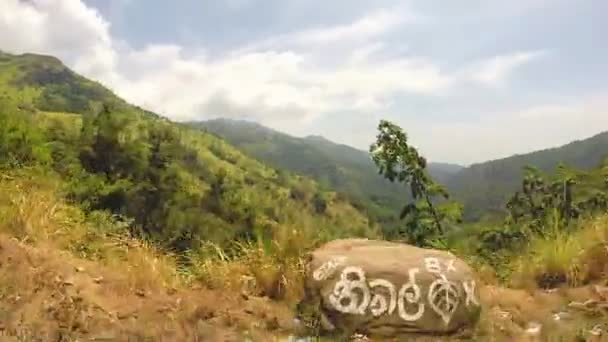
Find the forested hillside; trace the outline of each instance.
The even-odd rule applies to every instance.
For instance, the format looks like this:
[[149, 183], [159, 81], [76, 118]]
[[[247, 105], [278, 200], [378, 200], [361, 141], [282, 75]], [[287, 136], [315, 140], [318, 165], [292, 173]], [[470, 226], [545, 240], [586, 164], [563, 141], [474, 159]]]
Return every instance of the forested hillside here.
[[[311, 177], [327, 187], [338, 190], [362, 206], [368, 207], [373, 215], [381, 222], [394, 221], [402, 207], [411, 196], [407, 188], [390, 182], [379, 174], [367, 151], [363, 151], [344, 145], [334, 143], [320, 136], [310, 136], [303, 138], [294, 137], [251, 122], [223, 119], [218, 119], [201, 122], [193, 122], [188, 124], [219, 135], [253, 157], [280, 168]], [[461, 166], [439, 163], [429, 163], [428, 169], [431, 176], [440, 182], [444, 182], [453, 174], [460, 170]]]
[[526, 166], [533, 166], [544, 172], [551, 172], [561, 163], [577, 169], [588, 170], [599, 167], [603, 160], [608, 157], [608, 131], [587, 139], [573, 142], [563, 146], [487, 162], [470, 166], [460, 171], [448, 179], [446, 183], [454, 197], [463, 202], [465, 207], [465, 217], [469, 220], [476, 220], [489, 215], [503, 214], [508, 196], [520, 189], [521, 180], [524, 175]]
[[[497, 288], [504, 286], [539, 288], [576, 287], [606, 283], [608, 256], [608, 162], [605, 158], [608, 135], [604, 134], [560, 148], [478, 165], [462, 170], [454, 165], [429, 165], [398, 125], [382, 119], [369, 154], [319, 137], [294, 138], [254, 124], [226, 121], [197, 124], [178, 124], [125, 102], [107, 89], [70, 71], [57, 59], [45, 56], [0, 54], [0, 194], [0, 293], [2, 328], [11, 337], [45, 336], [40, 340], [96, 340], [100, 332], [137, 339], [171, 336], [181, 340], [201, 340], [201, 333], [219, 333], [209, 340], [222, 340], [222, 333], [260, 333], [257, 341], [268, 341], [284, 332], [305, 329], [307, 335], [317, 335], [321, 320], [318, 307], [296, 306], [304, 296], [308, 252], [327, 241], [346, 237], [368, 237], [451, 251], [475, 268], [480, 277], [478, 285], [492, 293], [476, 336], [490, 339], [520, 330], [532, 318], [555, 323], [553, 313], [571, 309], [570, 303], [558, 303], [564, 295], [552, 292], [553, 306], [534, 298], [526, 303], [545, 309], [523, 314], [520, 297], [500, 296], [513, 290]], [[606, 317], [585, 313], [565, 325], [568, 341]], [[463, 225], [461, 197], [480, 214], [486, 207], [493, 220]], [[519, 315], [508, 329], [500, 329], [491, 313], [499, 309]], [[219, 137], [233, 132], [232, 124], [239, 130], [229, 139], [245, 152]], [[392, 224], [390, 231], [371, 220], [368, 215]], [[458, 195], [441, 185], [447, 180]], [[590, 304], [588, 291], [579, 296]]]
[[375, 235], [376, 229], [362, 213], [327, 189], [322, 189], [312, 180], [274, 169], [244, 155], [225, 141], [210, 134], [173, 123], [154, 114], [128, 104], [100, 85], [76, 75], [55, 58], [28, 54], [19, 56], [1, 54], [0, 59], [0, 151], [4, 167], [36, 165], [59, 175], [65, 182], [64, 191], [68, 199], [85, 207], [88, 212], [108, 211], [129, 221], [132, 233], [147, 237], [171, 250], [182, 251], [195, 249], [210, 241], [226, 248], [234, 241], [271, 240], [296, 228], [300, 234], [309, 234], [320, 240], [347, 235]]

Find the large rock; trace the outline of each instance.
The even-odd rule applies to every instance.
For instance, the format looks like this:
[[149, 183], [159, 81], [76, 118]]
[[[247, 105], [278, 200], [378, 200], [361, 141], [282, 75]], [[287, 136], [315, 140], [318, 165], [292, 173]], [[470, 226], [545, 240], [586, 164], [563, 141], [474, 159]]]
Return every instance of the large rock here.
[[313, 252], [309, 257], [306, 285], [307, 301], [320, 302], [325, 328], [350, 333], [356, 332], [369, 335], [393, 337], [411, 333], [434, 334], [448, 334], [476, 325], [481, 311], [476, 279], [473, 272], [469, 266], [449, 252], [414, 247], [409, 245], [376, 240], [348, 239], [329, 242]]

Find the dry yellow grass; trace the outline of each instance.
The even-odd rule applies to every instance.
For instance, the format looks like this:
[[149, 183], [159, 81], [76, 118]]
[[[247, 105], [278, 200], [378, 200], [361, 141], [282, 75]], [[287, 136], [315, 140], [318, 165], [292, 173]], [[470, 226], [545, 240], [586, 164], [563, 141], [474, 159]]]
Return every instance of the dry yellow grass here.
[[515, 286], [531, 288], [538, 285], [550, 287], [566, 284], [572, 287], [580, 286], [592, 282], [606, 282], [608, 278], [608, 216], [602, 216], [581, 223], [580, 228], [573, 232], [563, 232], [557, 231], [546, 238], [536, 238], [532, 240], [526, 252], [515, 261], [515, 270], [512, 281]]
[[174, 258], [159, 251], [151, 245], [129, 237], [127, 233], [107, 215], [98, 214], [88, 219], [82, 210], [63, 201], [56, 194], [59, 189], [59, 184], [54, 177], [41, 175], [34, 172], [26, 172], [18, 174], [4, 174], [0, 181], [0, 232], [17, 238], [20, 242], [38, 246], [52, 247], [68, 252], [77, 257], [98, 261], [107, 266], [118, 267], [130, 278], [129, 287], [134, 288], [155, 285], [160, 286], [178, 286], [180, 282]]
[[202, 251], [192, 257], [195, 265], [193, 269], [198, 280], [212, 288], [222, 287], [259, 296], [263, 296], [293, 304], [302, 298], [304, 278], [304, 261], [302, 257], [306, 249], [310, 247], [307, 242], [310, 241], [297, 230], [283, 229], [283, 233], [277, 234], [277, 238], [267, 243], [240, 243], [235, 246], [237, 256], [232, 258], [227, 257], [220, 248], [212, 244], [206, 245]]

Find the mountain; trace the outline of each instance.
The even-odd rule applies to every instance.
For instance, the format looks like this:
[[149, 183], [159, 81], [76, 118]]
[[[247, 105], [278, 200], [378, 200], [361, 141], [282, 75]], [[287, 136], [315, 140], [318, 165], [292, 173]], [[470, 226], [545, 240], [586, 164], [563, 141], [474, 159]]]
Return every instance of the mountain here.
[[302, 238], [308, 235], [314, 241], [344, 236], [375, 236], [376, 226], [368, 221], [368, 217], [330, 189], [321, 187], [311, 179], [275, 169], [242, 153], [224, 140], [205, 132], [172, 122], [153, 113], [129, 104], [101, 85], [77, 74], [53, 57], [30, 54], [16, 55], [1, 53], [0, 58], [0, 167], [10, 168], [34, 165], [61, 176], [66, 198], [91, 212], [108, 211], [132, 221], [133, 234], [141, 234], [170, 249], [180, 251], [189, 250], [211, 243], [225, 247], [237, 241], [270, 241], [297, 233]]
[[486, 214], [498, 214], [503, 212], [507, 198], [520, 188], [525, 166], [534, 166], [547, 173], [551, 172], [561, 163], [578, 169], [589, 170], [599, 167], [608, 156], [608, 131], [583, 140], [578, 140], [562, 146], [472, 165], [461, 170], [448, 179], [447, 185], [452, 195], [463, 202], [465, 206], [465, 215], [468, 220], [478, 220]]
[[[408, 195], [406, 189], [386, 181], [379, 175], [367, 152], [344, 145], [334, 143], [321, 136], [294, 137], [251, 122], [225, 119], [217, 119], [201, 122], [192, 122], [188, 124], [216, 134], [225, 139], [252, 156], [280, 168], [287, 169], [300, 174], [311, 176], [322, 184], [336, 189], [369, 206], [374, 213], [383, 217], [392, 214], [401, 207]], [[436, 180], [446, 184], [452, 197], [462, 202], [465, 206], [465, 218], [469, 221], [475, 221], [487, 216], [502, 215], [507, 198], [519, 189], [523, 175], [523, 168], [528, 165], [534, 166], [547, 173], [552, 172], [560, 162], [578, 169], [589, 170], [598, 166], [608, 155], [608, 131], [587, 139], [573, 142], [564, 146], [553, 148], [472, 165], [466, 168], [458, 165], [439, 163], [429, 163], [429, 171]]]
[[[190, 125], [218, 135], [247, 153], [251, 156], [277, 167], [314, 178], [323, 185], [341, 191], [352, 199], [370, 207], [373, 213], [382, 217], [391, 216], [401, 209], [409, 195], [407, 189], [399, 184], [391, 183], [378, 174], [377, 168], [366, 151], [359, 150], [349, 146], [335, 143], [323, 137], [313, 135], [301, 138], [288, 135], [253, 122], [224, 119], [216, 119], [207, 121], [187, 123]], [[445, 182], [450, 176], [459, 171], [462, 167], [456, 165], [439, 163], [429, 163], [430, 174], [441, 182]]]

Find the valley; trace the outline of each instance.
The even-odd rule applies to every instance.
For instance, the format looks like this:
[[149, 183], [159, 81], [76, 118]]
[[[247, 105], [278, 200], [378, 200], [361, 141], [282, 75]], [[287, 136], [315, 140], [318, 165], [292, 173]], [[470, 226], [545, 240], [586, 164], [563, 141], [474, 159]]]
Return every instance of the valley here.
[[[305, 292], [308, 255], [330, 241], [351, 238], [386, 240], [452, 253], [472, 267], [478, 277], [483, 309], [478, 326], [461, 337], [475, 340], [504, 341], [542, 338], [548, 341], [604, 338], [608, 282], [608, 141], [606, 133], [556, 148], [465, 167], [429, 162], [410, 144], [402, 128], [383, 119], [378, 126], [378, 138], [367, 153], [320, 137], [296, 138], [253, 123], [226, 120], [180, 123], [128, 103], [100, 84], [80, 76], [54, 57], [32, 54], [0, 54], [0, 64], [0, 332], [18, 341], [74, 340], [283, 341], [294, 335], [318, 337], [319, 318], [314, 310], [309, 318], [297, 308]], [[416, 336], [418, 340], [450, 340], [458, 337]], [[543, 326], [540, 333], [529, 332], [531, 326]]]

